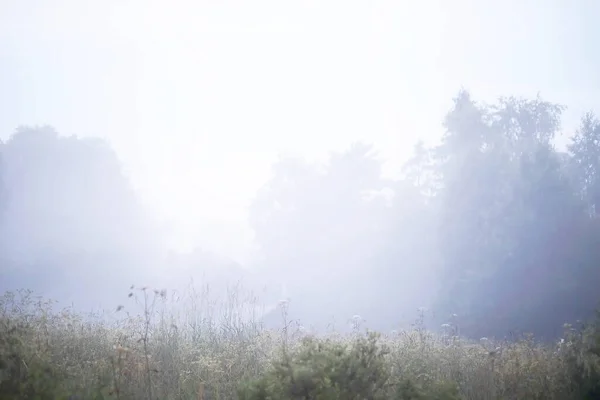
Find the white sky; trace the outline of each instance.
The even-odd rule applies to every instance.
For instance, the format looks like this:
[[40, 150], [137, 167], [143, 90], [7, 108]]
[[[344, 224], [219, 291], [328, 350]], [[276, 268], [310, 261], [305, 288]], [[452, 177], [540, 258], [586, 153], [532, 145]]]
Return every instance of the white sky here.
[[441, 131], [440, 122], [462, 84], [478, 99], [490, 100], [499, 95], [541, 96], [570, 106], [565, 122], [570, 130], [582, 112], [600, 105], [592, 94], [598, 92], [599, 81], [593, 18], [600, 10], [595, 1], [500, 1], [302, 0], [206, 1], [162, 0], [0, 0], [0, 133], [5, 139], [18, 124], [51, 124], [63, 134], [105, 137], [112, 143], [145, 203], [162, 219], [171, 220], [179, 244], [202, 241], [215, 249], [241, 258], [250, 235], [245, 227], [246, 208], [255, 192], [268, 178], [270, 165], [282, 151], [319, 158], [358, 139], [374, 143], [393, 174], [419, 137], [434, 141]]

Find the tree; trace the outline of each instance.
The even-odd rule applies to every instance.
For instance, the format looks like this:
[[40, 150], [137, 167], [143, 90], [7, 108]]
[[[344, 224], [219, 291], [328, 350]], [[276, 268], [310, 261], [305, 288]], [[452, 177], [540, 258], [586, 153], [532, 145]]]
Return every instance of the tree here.
[[129, 182], [122, 173], [120, 163], [111, 147], [103, 140], [61, 136], [51, 127], [21, 127], [11, 136], [3, 147], [3, 177], [8, 194], [5, 217], [0, 227], [2, 251], [9, 262], [3, 266], [3, 274], [10, 274], [17, 282], [26, 283], [33, 289], [45, 290], [54, 287], [52, 295], [68, 293], [69, 281], [80, 285], [89, 284], [92, 289], [85, 293], [100, 292], [119, 283], [125, 290], [132, 277], [148, 267], [146, 263], [154, 257], [149, 249], [158, 249], [157, 241]]
[[576, 274], [567, 263], [575, 257], [575, 247], [564, 242], [565, 231], [578, 235], [581, 219], [581, 209], [563, 162], [564, 157], [553, 148], [552, 141], [560, 127], [560, 117], [563, 107], [537, 99], [502, 98], [493, 106], [477, 105], [464, 90], [459, 95], [445, 121], [446, 133], [440, 146], [435, 149], [435, 171], [441, 183], [438, 192], [440, 211], [440, 250], [443, 261], [442, 284], [438, 305], [444, 315], [455, 312], [464, 317], [462, 324], [465, 332], [474, 335], [504, 334], [511, 330], [522, 330], [548, 333], [553, 325], [558, 329], [566, 317], [573, 315], [573, 308], [549, 316], [553, 311], [546, 305], [558, 301], [567, 302], [574, 292], [566, 286]]
[[[389, 247], [393, 213], [386, 192], [393, 190], [395, 183], [381, 177], [381, 166], [370, 146], [356, 143], [343, 153], [332, 153], [326, 166], [312, 165], [297, 159], [290, 158], [282, 160], [274, 166], [274, 176], [260, 191], [251, 210], [251, 222], [268, 271], [286, 283], [293, 304], [290, 309], [291, 315], [324, 328], [333, 314], [342, 319], [342, 326], [352, 314], [376, 312], [375, 308], [394, 301], [383, 299], [381, 288], [389, 275], [392, 262], [383, 255]], [[372, 306], [358, 298], [370, 296]], [[321, 304], [332, 304], [331, 308], [324, 309]]]
[[595, 216], [599, 213], [600, 195], [600, 123], [593, 113], [589, 112], [582, 119], [580, 127], [572, 139], [569, 149], [572, 159], [573, 173], [577, 182], [578, 187], [578, 191], [586, 205], [591, 216]]

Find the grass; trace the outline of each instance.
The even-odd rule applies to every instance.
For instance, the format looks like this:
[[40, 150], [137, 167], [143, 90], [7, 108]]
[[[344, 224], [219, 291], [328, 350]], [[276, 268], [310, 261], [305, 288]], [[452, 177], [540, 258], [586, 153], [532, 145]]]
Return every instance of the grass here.
[[332, 334], [314, 338], [286, 320], [286, 305], [282, 304], [283, 331], [268, 331], [252, 318], [243, 319], [234, 312], [242, 303], [234, 296], [220, 305], [206, 298], [206, 292], [192, 293], [185, 304], [165, 292], [132, 287], [129, 301], [114, 315], [82, 315], [67, 309], [55, 311], [52, 302], [37, 298], [29, 291], [7, 292], [0, 299], [0, 400], [9, 399], [215, 399], [430, 399], [599, 399], [600, 344], [597, 325], [566, 327], [563, 339], [555, 344], [539, 344], [531, 336], [512, 341], [483, 340], [474, 343], [452, 335], [455, 327], [447, 325], [443, 336], [426, 331], [420, 322], [412, 330], [380, 335], [365, 332], [358, 324], [351, 335]]

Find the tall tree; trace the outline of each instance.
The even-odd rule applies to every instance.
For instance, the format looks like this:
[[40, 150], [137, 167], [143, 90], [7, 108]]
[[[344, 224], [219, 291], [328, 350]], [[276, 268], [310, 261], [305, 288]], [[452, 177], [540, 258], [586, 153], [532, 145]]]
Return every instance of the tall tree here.
[[117, 156], [107, 143], [99, 139], [82, 139], [75, 137], [63, 137], [50, 127], [21, 127], [11, 136], [3, 147], [3, 177], [7, 191], [6, 214], [0, 225], [2, 252], [10, 261], [2, 266], [4, 275], [9, 274], [22, 284], [38, 290], [54, 289], [51, 294], [61, 296], [75, 286], [90, 285], [85, 293], [100, 292], [119, 283], [125, 290], [133, 275], [139, 275], [148, 267], [147, 263], [154, 258], [152, 251], [159, 248], [149, 221], [144, 214], [129, 182], [123, 174]]
[[472, 334], [502, 333], [514, 329], [546, 331], [550, 325], [560, 326], [563, 315], [552, 318], [531, 318], [544, 310], [544, 302], [561, 294], [561, 285], [568, 274], [564, 259], [571, 257], [562, 252], [562, 259], [555, 257], [562, 234], [575, 226], [580, 208], [574, 198], [570, 180], [565, 177], [561, 157], [552, 146], [552, 141], [560, 127], [560, 117], [563, 107], [537, 99], [531, 100], [504, 98], [493, 106], [477, 105], [464, 90], [459, 95], [445, 121], [446, 135], [435, 153], [436, 171], [442, 185], [438, 192], [440, 203], [440, 250], [444, 263], [439, 306], [443, 313], [455, 312], [464, 315], [463, 327]]

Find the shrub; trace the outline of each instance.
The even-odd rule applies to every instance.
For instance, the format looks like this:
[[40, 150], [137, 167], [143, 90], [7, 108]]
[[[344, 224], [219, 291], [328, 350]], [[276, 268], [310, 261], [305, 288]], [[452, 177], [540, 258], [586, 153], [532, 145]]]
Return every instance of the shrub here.
[[273, 364], [272, 368], [262, 377], [241, 387], [238, 398], [245, 400], [282, 400], [307, 399], [322, 400], [353, 399], [360, 400], [365, 399], [380, 400], [393, 399], [404, 400], [431, 399], [450, 400], [459, 398], [456, 386], [436, 383], [428, 387], [424, 387], [407, 378], [400, 380], [392, 375], [387, 358], [390, 352], [386, 345], [379, 343], [379, 335], [372, 333], [365, 336], [359, 336], [348, 342], [336, 342], [331, 340], [311, 338], [304, 339], [298, 348], [290, 354], [285, 347], [281, 356]]

